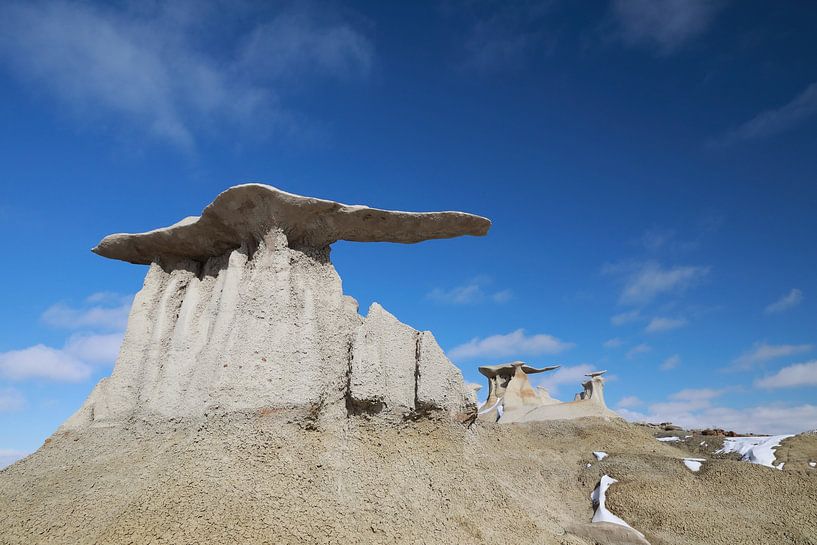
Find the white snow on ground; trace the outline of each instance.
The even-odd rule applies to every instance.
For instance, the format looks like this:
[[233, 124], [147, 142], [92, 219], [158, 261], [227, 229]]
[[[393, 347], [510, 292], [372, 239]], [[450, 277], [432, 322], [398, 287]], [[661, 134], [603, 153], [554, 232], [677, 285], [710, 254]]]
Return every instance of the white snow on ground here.
[[[632, 529], [632, 527], [623, 520], [609, 511], [606, 507], [605, 503], [606, 497], [606, 492], [609, 486], [617, 482], [619, 482], [606, 474], [602, 476], [598, 486], [591, 492], [591, 499], [596, 507], [596, 510], [592, 519], [592, 523], [605, 522], [620, 525]], [[633, 529], [634, 531], [643, 537], [643, 534]]]
[[684, 458], [683, 461], [684, 465], [693, 472], [698, 472], [702, 465], [702, 463], [706, 461], [706, 459], [692, 458]]
[[681, 438], [676, 436], [670, 436], [668, 437], [661, 437], [657, 438], [658, 441], [665, 442], [676, 442], [681, 441]]
[[594, 451], [593, 454], [599, 462], [600, 461], [602, 460], [609, 455], [605, 452], [601, 451]]
[[809, 462], [809, 466], [813, 468], [817, 467], [817, 462]]
[[742, 456], [741, 460], [749, 462], [779, 469], [783, 469], [783, 464], [774, 465], [775, 457], [774, 451], [784, 439], [794, 436], [792, 435], [778, 435], [776, 436], [748, 437], [740, 437], [728, 438], [724, 440], [723, 447], [715, 453], [721, 454], [735, 452]]

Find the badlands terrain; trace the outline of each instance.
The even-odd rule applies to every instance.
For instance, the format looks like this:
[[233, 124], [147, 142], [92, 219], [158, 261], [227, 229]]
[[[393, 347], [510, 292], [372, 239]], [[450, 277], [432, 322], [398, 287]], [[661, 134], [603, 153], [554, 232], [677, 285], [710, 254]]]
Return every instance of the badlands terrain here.
[[[344, 427], [327, 430], [306, 426], [278, 411], [209, 415], [201, 419], [152, 422], [134, 420], [124, 425], [58, 432], [36, 453], [0, 472], [0, 542], [7, 544], [102, 544], [433, 543], [630, 544], [817, 544], [817, 471], [808, 464], [817, 456], [817, 435], [803, 435], [785, 440], [777, 452], [783, 471], [740, 460], [739, 454], [714, 454], [725, 439], [595, 418], [505, 425], [479, 421], [468, 425], [435, 418], [394, 424], [364, 417], [349, 418]], [[607, 490], [606, 507], [643, 535], [609, 523], [591, 523], [594, 513], [590, 494], [605, 474], [619, 480]], [[706, 458], [697, 473], [687, 468], [683, 458]], [[656, 440], [673, 434], [683, 440], [674, 442]], [[600, 462], [594, 452], [606, 454]]]
[[416, 331], [375, 303], [363, 317], [355, 300], [346, 295], [330, 259], [330, 245], [338, 240], [408, 243], [461, 236], [485, 236], [491, 221], [461, 212], [418, 213], [383, 210], [294, 195], [264, 184], [246, 184], [223, 191], [200, 215], [146, 233], [109, 235], [93, 250], [102, 256], [149, 266], [143, 288], [134, 299], [121, 349], [111, 376], [101, 379], [83, 405], [34, 454], [0, 471], [0, 545], [32, 545], [408, 543], [626, 545], [817, 544], [817, 435], [787, 436], [777, 448], [756, 438], [743, 441], [664, 427], [634, 425], [619, 419], [603, 402], [604, 371], [591, 372], [577, 398], [565, 404], [532, 387], [526, 376], [550, 370], [516, 362], [480, 368], [489, 380], [492, 406], [478, 413], [473, 392], [429, 331]]

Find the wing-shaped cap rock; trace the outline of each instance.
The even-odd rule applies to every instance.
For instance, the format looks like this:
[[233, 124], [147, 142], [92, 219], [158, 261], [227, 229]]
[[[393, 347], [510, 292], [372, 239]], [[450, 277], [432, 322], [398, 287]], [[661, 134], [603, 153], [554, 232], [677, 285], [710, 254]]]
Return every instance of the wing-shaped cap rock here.
[[535, 374], [554, 370], [560, 367], [559, 365], [540, 368], [532, 367], [521, 361], [516, 361], [502, 364], [481, 366], [478, 369], [480, 373], [489, 378], [496, 376], [504, 371], [509, 372], [513, 371], [515, 367], [521, 367], [526, 374]]
[[252, 183], [234, 186], [221, 193], [199, 216], [188, 217], [171, 226], [137, 234], [114, 234], [106, 237], [92, 250], [101, 256], [139, 264], [147, 264], [160, 258], [170, 257], [200, 260], [219, 255], [253, 240], [259, 240], [271, 229], [278, 228], [284, 232], [291, 246], [323, 247], [336, 241], [417, 243], [424, 240], [450, 238], [466, 235], [485, 236], [492, 224], [487, 218], [462, 212], [410, 212], [385, 210], [296, 195], [268, 185]]

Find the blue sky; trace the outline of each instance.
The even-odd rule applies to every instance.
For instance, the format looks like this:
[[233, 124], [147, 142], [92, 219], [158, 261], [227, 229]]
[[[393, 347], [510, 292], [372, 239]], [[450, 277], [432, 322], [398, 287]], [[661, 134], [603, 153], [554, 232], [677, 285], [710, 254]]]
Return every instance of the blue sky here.
[[680, 0], [372, 3], [133, 2], [11, 1], [0, 6], [0, 146], [1, 151], [0, 236], [5, 250], [0, 313], [0, 453], [6, 460], [35, 449], [81, 402], [99, 378], [110, 373], [130, 299], [140, 287], [146, 268], [98, 258], [88, 250], [107, 233], [150, 230], [198, 212], [220, 191], [239, 182], [260, 181], [297, 193], [385, 208], [416, 210], [458, 209], [485, 215], [495, 222], [489, 236], [405, 245], [337, 243], [332, 254], [347, 291], [365, 309], [375, 299], [407, 324], [432, 331], [469, 381], [481, 382], [476, 366], [519, 358], [535, 364], [562, 364], [564, 369], [542, 380], [560, 396], [570, 399], [586, 369], [609, 368], [608, 403], [627, 416], [768, 433], [817, 428], [817, 56], [817, 9], [814, 4]]

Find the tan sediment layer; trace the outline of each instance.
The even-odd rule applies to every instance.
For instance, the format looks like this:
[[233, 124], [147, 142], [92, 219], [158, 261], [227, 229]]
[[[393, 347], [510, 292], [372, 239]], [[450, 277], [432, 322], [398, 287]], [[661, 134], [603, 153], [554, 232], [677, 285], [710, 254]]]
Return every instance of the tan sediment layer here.
[[[34, 455], [0, 472], [0, 544], [96, 544], [165, 543], [169, 544], [356, 543], [464, 543], [577, 544], [592, 543], [575, 535], [593, 517], [589, 494], [605, 472], [620, 481], [608, 490], [608, 507], [644, 534], [651, 544], [790, 543], [817, 543], [817, 475], [780, 471], [729, 460], [707, 462], [697, 475], [683, 467], [681, 450], [657, 442], [647, 430], [619, 421], [589, 419], [510, 425], [477, 424], [469, 428], [447, 421], [421, 420], [400, 426], [362, 418], [348, 419], [345, 429], [322, 430], [304, 429], [278, 410], [149, 423], [131, 421], [125, 426], [89, 428], [58, 434]], [[602, 450], [610, 456], [597, 463], [591, 452]]]

